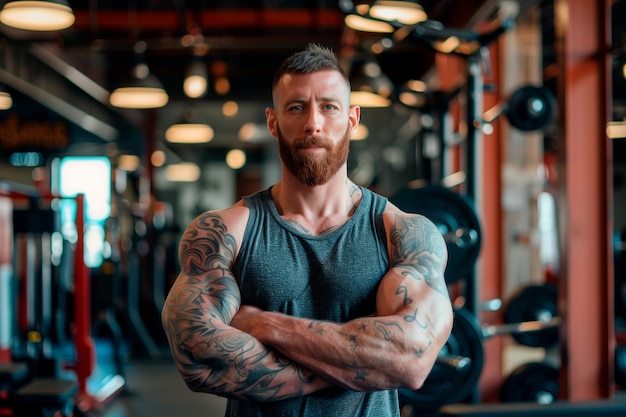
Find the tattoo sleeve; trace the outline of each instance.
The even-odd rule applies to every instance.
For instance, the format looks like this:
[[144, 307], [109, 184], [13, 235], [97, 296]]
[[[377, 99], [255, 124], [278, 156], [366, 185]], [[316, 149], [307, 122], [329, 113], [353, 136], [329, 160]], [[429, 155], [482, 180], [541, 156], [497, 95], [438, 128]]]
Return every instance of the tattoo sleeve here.
[[447, 258], [446, 246], [441, 244], [441, 234], [434, 224], [421, 216], [396, 215], [395, 227], [391, 237], [394, 250], [393, 267], [403, 268], [403, 273], [417, 280], [424, 280], [426, 284], [436, 291], [447, 296], [445, 282], [441, 279]]
[[231, 270], [231, 264], [235, 256], [236, 240], [228, 231], [222, 217], [215, 213], [205, 213], [197, 218], [187, 229], [182, 237], [179, 248], [181, 272], [169, 294], [162, 313], [163, 325], [169, 341], [173, 357], [184, 380], [191, 390], [200, 391], [258, 401], [269, 401], [301, 395], [313, 389], [314, 375], [297, 364], [265, 346], [252, 336], [228, 325], [240, 307], [240, 292]]

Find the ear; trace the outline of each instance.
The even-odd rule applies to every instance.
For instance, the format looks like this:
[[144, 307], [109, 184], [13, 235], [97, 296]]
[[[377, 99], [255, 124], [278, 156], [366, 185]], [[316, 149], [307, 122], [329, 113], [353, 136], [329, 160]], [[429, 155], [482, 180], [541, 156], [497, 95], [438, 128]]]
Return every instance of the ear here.
[[276, 111], [273, 109], [269, 107], [268, 106], [265, 110], [266, 122], [269, 133], [275, 138], [278, 138], [277, 128], [276, 117]]
[[355, 134], [359, 124], [360, 120], [360, 107], [355, 105], [351, 106], [350, 105], [349, 114], [350, 136], [351, 137]]

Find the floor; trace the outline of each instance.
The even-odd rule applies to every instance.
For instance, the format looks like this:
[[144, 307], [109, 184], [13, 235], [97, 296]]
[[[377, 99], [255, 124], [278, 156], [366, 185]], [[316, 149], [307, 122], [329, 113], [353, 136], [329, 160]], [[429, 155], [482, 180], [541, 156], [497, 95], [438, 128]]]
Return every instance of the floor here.
[[119, 394], [113, 397], [102, 406], [95, 408], [87, 413], [88, 417], [176, 417], [180, 416], [191, 417], [223, 417], [225, 410], [225, 399], [209, 394], [194, 393], [187, 388], [180, 377], [170, 359], [141, 359], [129, 361], [125, 366], [126, 378], [125, 389]]

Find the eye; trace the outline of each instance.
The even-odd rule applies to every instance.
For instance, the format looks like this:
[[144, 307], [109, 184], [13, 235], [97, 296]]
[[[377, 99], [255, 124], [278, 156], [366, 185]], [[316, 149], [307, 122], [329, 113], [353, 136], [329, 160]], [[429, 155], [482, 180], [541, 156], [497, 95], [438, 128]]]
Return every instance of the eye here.
[[289, 111], [301, 111], [303, 110], [303, 106], [301, 105], [294, 105], [288, 108]]

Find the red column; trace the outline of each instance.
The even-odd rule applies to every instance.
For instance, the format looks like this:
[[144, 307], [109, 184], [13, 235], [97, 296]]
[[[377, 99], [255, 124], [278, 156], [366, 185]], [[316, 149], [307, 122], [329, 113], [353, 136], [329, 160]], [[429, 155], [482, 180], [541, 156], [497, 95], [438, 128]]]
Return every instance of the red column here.
[[[501, 174], [503, 147], [501, 134], [500, 123], [493, 123], [494, 132], [490, 135], [484, 135], [482, 140], [483, 145], [480, 151], [482, 155], [482, 174], [478, 185], [481, 189], [481, 201], [477, 203], [481, 210], [482, 232], [482, 244], [479, 271], [477, 275], [479, 282], [479, 301], [503, 298], [503, 282], [504, 270], [503, 266], [504, 250], [501, 201], [502, 197], [502, 181]], [[503, 337], [495, 337], [486, 340], [484, 344], [486, 359], [481, 377], [480, 386], [481, 400], [485, 402], [495, 402], [499, 400], [499, 390], [503, 380], [502, 374], [503, 364]], [[491, 75], [484, 80], [485, 84], [493, 84], [498, 88], [500, 69], [497, 42], [489, 47], [491, 60]], [[482, 323], [493, 324], [498, 324], [502, 322], [502, 312], [482, 312], [479, 317]], [[500, 100], [500, 95], [493, 92], [486, 92], [483, 98], [485, 110], [496, 106]]]
[[609, 113], [610, 27], [609, 21], [610, 0], [591, 1], [585, 0], [556, 0], [555, 7], [556, 44], [560, 71], [558, 83], [560, 143], [561, 147], [559, 205], [562, 267], [559, 291], [560, 314], [563, 320], [561, 344], [562, 354], [561, 397], [572, 401], [587, 400], [611, 397], [613, 389], [614, 318], [613, 313], [613, 275], [611, 253], [612, 225], [608, 210], [611, 206], [610, 173], [610, 144], [604, 132]]

